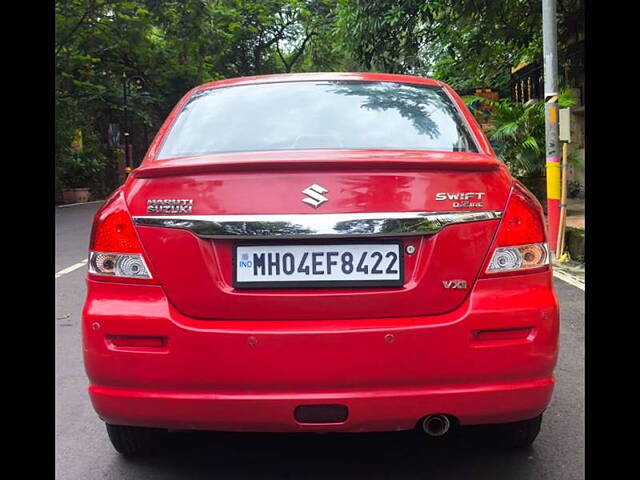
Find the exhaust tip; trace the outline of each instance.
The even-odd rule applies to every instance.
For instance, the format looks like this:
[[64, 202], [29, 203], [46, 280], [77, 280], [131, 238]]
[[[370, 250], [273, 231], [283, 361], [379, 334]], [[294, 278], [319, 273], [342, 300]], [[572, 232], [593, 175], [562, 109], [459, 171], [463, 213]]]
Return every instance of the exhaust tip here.
[[450, 420], [444, 415], [430, 415], [425, 418], [422, 422], [422, 427], [425, 433], [431, 436], [436, 437], [442, 436], [446, 434], [449, 430], [451, 425]]

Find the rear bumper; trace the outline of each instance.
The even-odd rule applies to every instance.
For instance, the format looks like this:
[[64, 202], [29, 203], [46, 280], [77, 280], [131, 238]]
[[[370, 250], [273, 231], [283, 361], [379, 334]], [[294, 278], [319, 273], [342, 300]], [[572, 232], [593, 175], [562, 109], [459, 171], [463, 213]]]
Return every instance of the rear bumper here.
[[[109, 423], [184, 429], [287, 432], [304, 431], [347, 431], [351, 432], [411, 430], [420, 418], [433, 413], [445, 413], [456, 416], [462, 424], [479, 424], [509, 422], [536, 417], [550, 401], [554, 380], [550, 378], [514, 383], [471, 386], [460, 388], [452, 387], [357, 391], [341, 393], [279, 394], [228, 394], [197, 392], [170, 392], [91, 386], [89, 390], [94, 408]], [[340, 404], [348, 407], [349, 415], [345, 422], [330, 424], [304, 424], [296, 422], [293, 412], [297, 406], [310, 404]]]
[[[479, 281], [461, 308], [440, 316], [332, 321], [206, 321], [185, 317], [172, 307], [161, 287], [88, 281], [88, 295], [83, 314], [83, 336], [85, 365], [90, 381], [89, 393], [96, 412], [108, 423], [185, 429], [248, 431], [386, 431], [411, 429], [424, 415], [443, 413], [455, 416], [462, 425], [509, 422], [535, 417], [545, 409], [552, 396], [554, 367], [557, 359], [558, 309], [549, 271], [534, 274]], [[300, 424], [292, 414], [297, 406], [310, 404], [342, 404], [350, 411], [346, 421], [335, 424]], [[525, 339], [477, 340], [477, 330], [531, 328]], [[114, 346], [111, 337], [163, 337], [162, 345], [137, 347]]]

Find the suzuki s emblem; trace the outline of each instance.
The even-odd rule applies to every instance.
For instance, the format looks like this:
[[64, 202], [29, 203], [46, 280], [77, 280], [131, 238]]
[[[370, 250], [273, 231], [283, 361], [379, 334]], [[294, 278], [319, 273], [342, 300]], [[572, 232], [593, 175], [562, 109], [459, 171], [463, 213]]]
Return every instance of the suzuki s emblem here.
[[316, 184], [314, 184], [301, 191], [305, 194], [310, 198], [303, 198], [302, 201], [316, 208], [317, 208], [322, 204], [330, 200], [321, 194], [328, 193], [328, 190], [321, 186]]
[[442, 282], [445, 289], [466, 289], [467, 287], [467, 282], [464, 280], [450, 280]]

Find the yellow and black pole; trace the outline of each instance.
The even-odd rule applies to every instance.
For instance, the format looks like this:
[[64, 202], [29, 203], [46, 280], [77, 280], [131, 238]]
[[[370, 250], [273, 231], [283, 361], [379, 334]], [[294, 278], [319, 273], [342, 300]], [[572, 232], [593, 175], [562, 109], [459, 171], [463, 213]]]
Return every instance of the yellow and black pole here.
[[547, 212], [549, 240], [549, 249], [555, 251], [557, 247], [557, 239], [559, 228], [562, 188], [562, 168], [561, 159], [558, 153], [558, 114], [557, 95], [554, 95], [546, 99], [545, 111], [546, 119], [546, 137], [547, 141], [546, 156], [547, 204]]
[[543, 16], [543, 37], [544, 71], [545, 113], [546, 174], [547, 178], [547, 202], [548, 238], [550, 250], [556, 251], [559, 226], [561, 195], [561, 170], [560, 156], [558, 151], [559, 143], [559, 122], [557, 79], [557, 36], [556, 13], [556, 0], [542, 0]]

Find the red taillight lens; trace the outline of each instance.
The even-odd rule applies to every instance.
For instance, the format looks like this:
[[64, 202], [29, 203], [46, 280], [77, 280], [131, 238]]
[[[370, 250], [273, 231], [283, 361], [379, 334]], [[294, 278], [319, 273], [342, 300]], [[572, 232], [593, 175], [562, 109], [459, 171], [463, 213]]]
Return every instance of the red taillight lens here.
[[525, 193], [520, 186], [516, 184], [513, 188], [511, 194], [495, 243], [495, 247], [504, 247], [508, 246], [532, 244], [545, 242], [545, 232], [542, 215], [535, 207], [531, 198]]
[[142, 279], [151, 279], [152, 277], [144, 257], [142, 247], [140, 243], [131, 218], [126, 208], [122, 195], [118, 194], [105, 204], [96, 216], [93, 227], [89, 257], [89, 272], [94, 275]]
[[491, 252], [490, 260], [484, 271], [488, 274], [504, 273], [542, 267], [549, 264], [549, 255], [546, 243], [546, 235], [541, 207], [537, 203], [523, 188], [516, 183], [513, 188]]
[[140, 253], [142, 250], [139, 242], [131, 219], [128, 213], [123, 210], [117, 210], [107, 214], [96, 226], [96, 229], [91, 250], [103, 252], [134, 253]]

